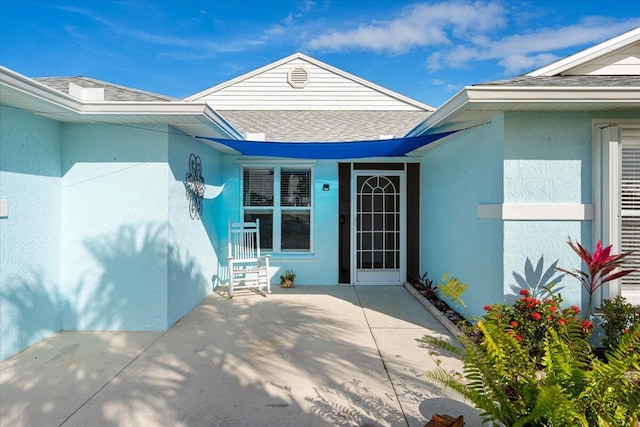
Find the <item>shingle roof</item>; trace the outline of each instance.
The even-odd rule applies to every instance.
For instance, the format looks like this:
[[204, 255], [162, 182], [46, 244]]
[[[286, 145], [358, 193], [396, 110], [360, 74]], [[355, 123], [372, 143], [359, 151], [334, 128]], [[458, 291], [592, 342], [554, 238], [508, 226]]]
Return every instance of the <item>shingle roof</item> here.
[[640, 76], [632, 75], [568, 75], [566, 76], [519, 76], [514, 78], [502, 80], [487, 82], [474, 85], [475, 86], [540, 86], [538, 87], [551, 86], [584, 87], [628, 87], [632, 86], [636, 87], [640, 87]]
[[178, 99], [170, 97], [140, 90], [121, 86], [106, 82], [90, 78], [77, 76], [79, 77], [56, 77], [34, 78], [34, 80], [52, 88], [65, 94], [69, 95], [69, 82], [85, 88], [104, 88], [104, 95], [105, 101], [130, 101], [145, 102], [174, 101]]
[[397, 137], [402, 137], [429, 116], [431, 112], [415, 111], [382, 111], [330, 110], [221, 110], [217, 111], [237, 130], [246, 137], [247, 132], [264, 133], [266, 140], [275, 141], [297, 141], [304, 142], [315, 141], [319, 142], [336, 141], [377, 140], [382, 135], [393, 135]]

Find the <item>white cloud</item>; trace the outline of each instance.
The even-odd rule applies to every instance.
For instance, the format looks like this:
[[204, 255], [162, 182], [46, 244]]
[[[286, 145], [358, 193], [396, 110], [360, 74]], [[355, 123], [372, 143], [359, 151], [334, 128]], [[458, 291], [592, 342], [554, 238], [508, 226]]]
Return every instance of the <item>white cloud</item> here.
[[517, 74], [524, 70], [530, 70], [539, 68], [543, 66], [554, 62], [560, 58], [556, 55], [544, 53], [545, 54], [531, 55], [526, 55], [518, 54], [506, 56], [499, 61], [499, 65], [503, 67], [508, 74]]
[[432, 85], [441, 87], [445, 89], [445, 90], [449, 92], [458, 91], [463, 87], [466, 85], [458, 82], [456, 83], [440, 79], [432, 79], [431, 82]]
[[311, 39], [307, 44], [310, 49], [337, 51], [355, 48], [373, 50], [379, 52], [401, 53], [419, 47], [436, 46], [444, 44], [451, 44], [451, 37], [471, 37], [477, 34], [501, 28], [505, 23], [505, 10], [498, 2], [477, 1], [473, 3], [451, 2], [444, 2], [433, 4], [417, 4], [404, 8], [396, 18], [390, 20], [376, 21], [366, 24], [361, 24], [357, 28], [340, 31], [334, 30]]
[[640, 24], [640, 20], [634, 19], [619, 21], [603, 17], [588, 17], [572, 25], [555, 28], [542, 28], [538, 30], [520, 34], [515, 34], [494, 39], [487, 37], [476, 37], [450, 50], [439, 50], [431, 54], [426, 61], [427, 67], [432, 70], [442, 69], [442, 64], [455, 68], [468, 66], [475, 61], [486, 60], [497, 60], [508, 75], [534, 69], [557, 60], [558, 56], [553, 52], [574, 47], [578, 48], [585, 45], [593, 44], [622, 33]]
[[[389, 19], [361, 23], [345, 29], [331, 29], [310, 39], [307, 43], [308, 49], [326, 51], [369, 50], [380, 53], [398, 54], [420, 50], [426, 54], [426, 67], [432, 71], [450, 68], [463, 68], [472, 66], [475, 61], [493, 60], [508, 74], [518, 73], [539, 67], [557, 60], [560, 50], [582, 47], [600, 42], [640, 25], [640, 19], [632, 18], [622, 20], [599, 16], [586, 17], [574, 24], [558, 27], [546, 27], [523, 31], [516, 34], [505, 35], [506, 31], [512, 31], [516, 22], [519, 27], [526, 27], [519, 11], [506, 9], [500, 1], [480, 0], [473, 2], [443, 1], [439, 3], [418, 3], [404, 8], [395, 16]], [[545, 17], [533, 16], [529, 17], [539, 23]]]

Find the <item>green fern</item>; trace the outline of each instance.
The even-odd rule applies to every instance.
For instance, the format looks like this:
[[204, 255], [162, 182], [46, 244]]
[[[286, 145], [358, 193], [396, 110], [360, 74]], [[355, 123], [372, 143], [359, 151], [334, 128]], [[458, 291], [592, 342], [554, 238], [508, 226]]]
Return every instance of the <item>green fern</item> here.
[[[532, 363], [527, 351], [500, 322], [498, 318], [489, 316], [476, 324], [482, 339], [475, 341], [466, 336], [462, 337], [465, 348], [461, 355], [464, 366], [462, 377], [439, 368], [426, 374], [429, 378], [458, 392], [477, 406], [485, 422], [496, 422], [509, 426], [533, 427], [538, 426], [572, 427], [577, 426], [592, 427], [601, 426], [634, 427], [640, 415], [640, 327], [636, 327], [622, 337], [618, 346], [608, 352], [606, 361], [596, 358], [578, 326], [557, 331], [551, 328], [544, 342], [544, 353], [539, 367]], [[459, 354], [460, 350], [450, 343], [439, 340], [428, 340], [428, 342]]]
[[467, 287], [465, 283], [454, 277], [449, 277], [449, 273], [445, 272], [441, 279], [441, 283], [435, 286], [436, 291], [442, 296], [465, 308], [468, 308], [460, 296], [466, 291]]

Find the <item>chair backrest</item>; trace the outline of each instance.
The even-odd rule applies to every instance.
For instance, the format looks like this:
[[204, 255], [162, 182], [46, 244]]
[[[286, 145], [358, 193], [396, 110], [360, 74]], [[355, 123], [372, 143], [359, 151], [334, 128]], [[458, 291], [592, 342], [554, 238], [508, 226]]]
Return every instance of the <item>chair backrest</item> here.
[[248, 261], [260, 259], [260, 235], [259, 218], [254, 222], [245, 222], [233, 223], [229, 220], [229, 256], [233, 257], [235, 261]]

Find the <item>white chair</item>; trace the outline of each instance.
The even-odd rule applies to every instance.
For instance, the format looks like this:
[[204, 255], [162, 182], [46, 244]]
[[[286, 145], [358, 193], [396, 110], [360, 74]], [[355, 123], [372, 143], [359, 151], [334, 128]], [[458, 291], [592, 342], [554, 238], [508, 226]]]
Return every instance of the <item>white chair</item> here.
[[265, 288], [270, 294], [269, 255], [261, 256], [260, 251], [260, 235], [259, 218], [254, 222], [246, 222], [232, 223], [230, 220], [228, 224], [229, 232], [228, 262], [229, 270], [229, 298], [233, 297], [234, 289], [258, 289], [259, 293]]

